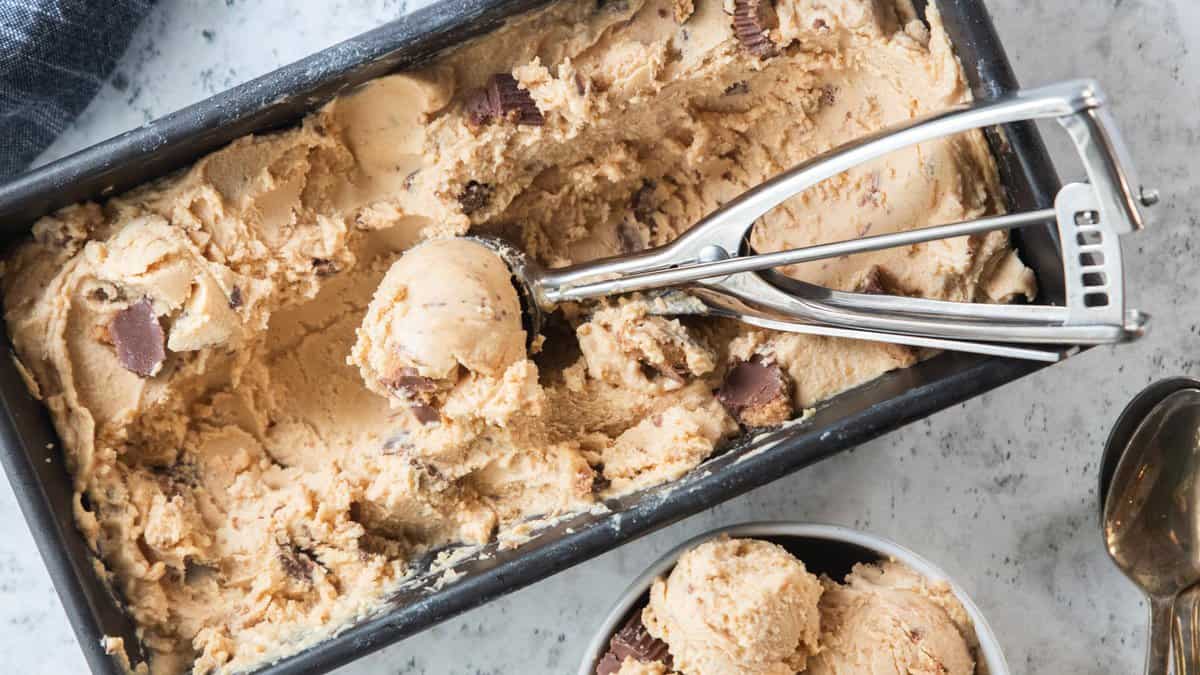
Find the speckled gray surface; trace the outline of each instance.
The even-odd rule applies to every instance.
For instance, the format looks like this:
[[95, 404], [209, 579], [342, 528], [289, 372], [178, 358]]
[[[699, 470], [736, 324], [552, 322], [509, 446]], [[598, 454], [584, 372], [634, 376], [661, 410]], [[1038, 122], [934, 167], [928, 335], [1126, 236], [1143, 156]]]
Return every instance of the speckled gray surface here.
[[[1145, 181], [1164, 193], [1151, 229], [1128, 241], [1127, 274], [1134, 304], [1154, 315], [1150, 335], [1135, 345], [1091, 352], [772, 484], [379, 652], [339, 671], [345, 675], [375, 673], [513, 674], [573, 672], [581, 651], [615, 594], [646, 565], [683, 538], [714, 526], [748, 519], [787, 519], [831, 522], [863, 528], [907, 545], [935, 561], [963, 584], [990, 619], [1016, 672], [1097, 673], [1136, 672], [1142, 661], [1144, 608], [1137, 594], [1105, 558], [1096, 522], [1096, 464], [1104, 437], [1121, 405], [1143, 384], [1163, 376], [1200, 373], [1200, 283], [1192, 241], [1200, 212], [1190, 176], [1200, 129], [1195, 116], [1200, 107], [1200, 5], [1190, 0], [993, 0], [989, 5], [1019, 76], [1026, 85], [1079, 75], [1096, 76], [1105, 84]], [[406, 9], [404, 0], [337, 0], [325, 3], [176, 0], [161, 3], [143, 27], [112, 80], [79, 121], [46, 155], [49, 159], [83, 147], [395, 17]], [[86, 667], [7, 483], [0, 477], [0, 650], [9, 673], [69, 673]]]

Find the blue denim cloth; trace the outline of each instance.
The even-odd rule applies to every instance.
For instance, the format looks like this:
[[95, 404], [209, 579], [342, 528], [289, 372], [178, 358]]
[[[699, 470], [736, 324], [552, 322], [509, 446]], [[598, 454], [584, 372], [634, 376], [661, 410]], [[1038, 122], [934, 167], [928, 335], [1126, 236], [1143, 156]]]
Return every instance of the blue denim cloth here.
[[155, 0], [0, 0], [0, 181], [24, 170], [83, 110], [111, 73], [138, 25]]

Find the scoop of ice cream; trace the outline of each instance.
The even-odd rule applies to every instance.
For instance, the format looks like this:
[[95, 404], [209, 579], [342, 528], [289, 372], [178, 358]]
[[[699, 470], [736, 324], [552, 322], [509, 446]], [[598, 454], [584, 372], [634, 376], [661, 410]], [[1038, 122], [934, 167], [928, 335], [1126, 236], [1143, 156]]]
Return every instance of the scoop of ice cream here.
[[818, 602], [823, 590], [818, 579], [782, 547], [762, 540], [720, 538], [705, 543], [684, 554], [668, 577], [655, 580], [643, 619], [650, 634], [666, 642], [673, 658], [673, 668], [686, 675], [716, 675], [791, 674], [804, 669], [807, 659], [817, 651], [820, 626]]
[[969, 675], [976, 671], [971, 647], [975, 644], [973, 628], [965, 611], [946, 584], [931, 582], [906, 566], [890, 561], [877, 565], [857, 564], [842, 586], [826, 580], [826, 589], [821, 599], [821, 652], [810, 661], [808, 672], [814, 675]]
[[406, 252], [387, 272], [375, 293], [360, 327], [350, 361], [358, 366], [366, 386], [377, 393], [411, 403], [425, 402], [430, 394], [453, 385], [461, 374], [459, 368], [488, 377], [500, 377], [509, 366], [524, 358], [526, 337], [522, 325], [520, 302], [508, 268], [496, 254], [479, 243], [464, 239], [431, 240]]

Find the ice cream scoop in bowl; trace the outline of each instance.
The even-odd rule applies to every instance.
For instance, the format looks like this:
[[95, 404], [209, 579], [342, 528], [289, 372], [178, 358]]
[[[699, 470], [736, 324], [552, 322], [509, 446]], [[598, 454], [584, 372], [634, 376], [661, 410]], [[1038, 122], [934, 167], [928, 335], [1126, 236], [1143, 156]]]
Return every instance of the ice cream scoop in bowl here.
[[[977, 673], [1004, 675], [1010, 672], [996, 638], [981, 613], [962, 590], [936, 566], [906, 548], [870, 534], [832, 525], [789, 523], [751, 523], [717, 529], [698, 536], [671, 550], [640, 575], [619, 597], [582, 657], [577, 675], [604, 675], [621, 672], [707, 672], [770, 671], [772, 667], [805, 673], [843, 672], [837, 659], [863, 659], [915, 668], [914, 672]], [[820, 602], [820, 626], [808, 625], [814, 604]], [[890, 625], [905, 625], [907, 630], [887, 641]], [[716, 608], [714, 618], [702, 616], [707, 608]]]
[[[544, 313], [563, 303], [637, 291], [654, 292], [654, 313], [708, 315], [735, 319], [761, 328], [1053, 362], [1063, 357], [1062, 346], [1113, 343], [1134, 339], [1142, 333], [1146, 317], [1138, 311], [1125, 309], [1119, 236], [1143, 227], [1142, 209], [1158, 199], [1136, 183], [1119, 135], [1104, 109], [1104, 97], [1095, 81], [1066, 82], [958, 107], [871, 135], [803, 162], [727, 202], [667, 245], [626, 255], [547, 270], [504, 240], [479, 235], [475, 240], [494, 250], [509, 266], [525, 302], [531, 336], [539, 330]], [[753, 252], [746, 242], [756, 221], [784, 201], [844, 171], [912, 145], [983, 127], [1037, 119], [1057, 119], [1072, 135], [1090, 180], [1063, 186], [1052, 207], [769, 253]], [[873, 290], [839, 291], [787, 278], [771, 271], [778, 267], [951, 238], [1046, 224], [1054, 222], [1061, 245], [1066, 302], [1064, 306], [970, 303], [909, 297]]]

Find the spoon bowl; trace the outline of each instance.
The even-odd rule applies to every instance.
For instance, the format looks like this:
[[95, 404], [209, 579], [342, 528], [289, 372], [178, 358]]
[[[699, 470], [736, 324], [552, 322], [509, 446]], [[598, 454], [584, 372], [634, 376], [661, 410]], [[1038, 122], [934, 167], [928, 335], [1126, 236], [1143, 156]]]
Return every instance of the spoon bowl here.
[[1102, 520], [1111, 482], [1119, 460], [1137, 428], [1155, 406], [1171, 394], [1182, 389], [1200, 389], [1200, 379], [1185, 377], [1171, 377], [1154, 382], [1143, 389], [1127, 404], [1118, 417], [1106, 441], [1099, 469], [1099, 511]]
[[1177, 596], [1200, 579], [1200, 484], [1200, 387], [1181, 386], [1178, 378], [1154, 384], [1133, 400], [1120, 417], [1107, 443], [1101, 467], [1101, 514], [1106, 547], [1115, 564], [1149, 597], [1150, 625], [1146, 673], [1167, 674], [1172, 604]]

